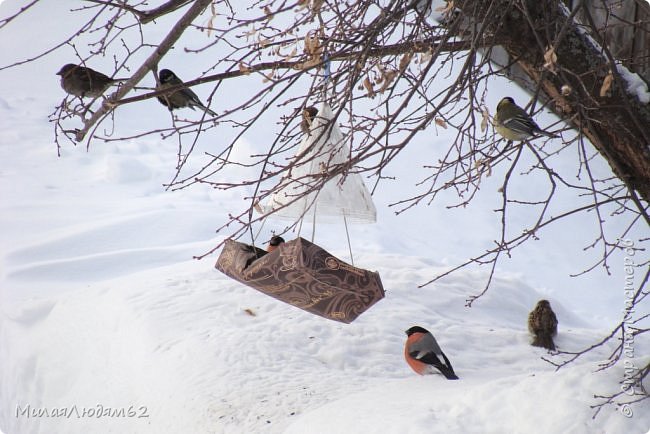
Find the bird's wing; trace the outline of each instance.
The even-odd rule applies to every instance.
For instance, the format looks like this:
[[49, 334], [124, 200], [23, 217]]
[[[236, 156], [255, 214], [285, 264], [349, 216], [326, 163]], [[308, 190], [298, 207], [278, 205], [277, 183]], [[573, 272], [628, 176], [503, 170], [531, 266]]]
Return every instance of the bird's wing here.
[[449, 360], [444, 353], [435, 354], [432, 352], [423, 353], [411, 352], [410, 356], [428, 365], [434, 366], [436, 368], [448, 379], [458, 379]]
[[202, 106], [203, 105], [200, 100], [197, 94], [189, 88], [183, 88], [181, 92], [193, 103], [196, 105]]
[[553, 328], [557, 327], [558, 322], [555, 314], [551, 309], [547, 309], [546, 314], [544, 317], [545, 321], [545, 326], [549, 328]]
[[442, 354], [442, 350], [431, 333], [426, 333], [428, 334], [423, 335], [419, 340], [410, 344], [408, 350], [410, 355], [415, 359], [421, 360], [429, 354], [438, 355]]
[[516, 106], [516, 114], [512, 118], [508, 119], [504, 122], [500, 123], [511, 130], [524, 132], [530, 134], [540, 134], [554, 138], [560, 137], [555, 134], [541, 129], [526, 111]]
[[83, 81], [90, 84], [94, 82], [96, 84], [111, 83], [113, 80], [106, 75], [98, 71], [88, 68], [83, 68], [81, 67], [77, 70], [78, 72], [77, 76]]
[[72, 73], [83, 85], [88, 86], [91, 84], [91, 74], [92, 74], [89, 70], [85, 68], [79, 67], [79, 69], [72, 71]]
[[422, 352], [427, 353], [431, 352], [436, 354], [440, 354], [443, 352], [434, 337], [431, 333], [427, 333], [418, 341], [412, 344], [411, 349], [414, 350], [418, 350]]
[[503, 126], [514, 131], [523, 132], [530, 134], [540, 129], [534, 121], [527, 116], [518, 115], [502, 122]]
[[206, 106], [206, 105], [202, 103], [197, 94], [190, 89], [186, 88], [182, 91], [188, 98], [190, 102], [190, 108], [197, 107], [201, 108], [206, 111], [213, 116], [217, 116], [217, 114]]
[[413, 358], [427, 364], [431, 364], [435, 366], [439, 366], [442, 365], [441, 359], [435, 353], [428, 351], [412, 351], [408, 354]]

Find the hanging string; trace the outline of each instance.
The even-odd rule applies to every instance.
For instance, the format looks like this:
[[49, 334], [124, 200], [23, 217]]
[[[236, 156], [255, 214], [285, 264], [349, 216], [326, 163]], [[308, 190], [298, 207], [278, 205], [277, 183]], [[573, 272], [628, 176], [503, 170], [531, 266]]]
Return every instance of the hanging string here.
[[326, 52], [324, 55], [324, 75], [323, 73], [325, 83], [327, 83], [328, 82], [331, 75], [331, 61], [328, 53]]
[[255, 246], [255, 242], [256, 240], [259, 236], [266, 222], [267, 218], [263, 218], [259, 229], [255, 235], [253, 236], [251, 232], [252, 241], [252, 245]]
[[323, 81], [321, 89], [323, 100], [327, 101], [328, 97], [328, 86], [331, 75], [331, 62], [330, 58], [329, 53], [325, 52], [323, 56], [323, 70], [324, 68], [323, 77]]
[[347, 221], [346, 214], [344, 210], [343, 216], [346, 233], [347, 240], [348, 244], [350, 257], [351, 261], [351, 265], [354, 266], [354, 260], [352, 251], [350, 238]]
[[316, 226], [316, 220], [317, 208], [317, 204], [318, 203], [314, 202], [313, 220], [312, 225], [312, 233], [311, 242], [314, 243]]
[[300, 237], [301, 232], [302, 228], [303, 220], [304, 222], [304, 217], [301, 217], [299, 221], [298, 231], [297, 232], [297, 236]]
[[[328, 91], [327, 87], [331, 77], [331, 61], [328, 51], [323, 56], [323, 81], [321, 87], [321, 92], [324, 100], [327, 100], [328, 96]], [[311, 241], [314, 243], [316, 226], [316, 213], [317, 211], [316, 202], [314, 201], [313, 219], [312, 224], [312, 230]], [[251, 237], [254, 246], [256, 240], [259, 236], [266, 222], [266, 218], [264, 218], [260, 227], [256, 234], [254, 234], [251, 228]], [[305, 212], [307, 211], [307, 203], [305, 203], [305, 209], [303, 210], [303, 214], [298, 223], [297, 236], [300, 237], [305, 216]], [[348, 245], [349, 241], [349, 234], [348, 237]], [[347, 232], [347, 225], [346, 230]]]

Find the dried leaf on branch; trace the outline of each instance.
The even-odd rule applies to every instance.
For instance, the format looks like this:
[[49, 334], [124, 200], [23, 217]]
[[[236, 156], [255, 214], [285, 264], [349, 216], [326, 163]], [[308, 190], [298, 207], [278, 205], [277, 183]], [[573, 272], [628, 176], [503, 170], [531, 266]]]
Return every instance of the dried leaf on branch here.
[[368, 97], [373, 98], [375, 97], [376, 93], [373, 86], [372, 82], [369, 77], [366, 77], [363, 82], [363, 87], [366, 89]]
[[247, 66], [241, 62], [238, 65], [239, 70], [245, 75], [250, 75], [251, 71], [251, 69]]
[[403, 73], [406, 69], [410, 63], [411, 60], [413, 56], [413, 53], [408, 53], [404, 55], [403, 55], [401, 59], [400, 58], [399, 69], [400, 73]]
[[611, 69], [603, 80], [601, 88], [599, 93], [600, 97], [606, 97], [611, 95], [611, 90], [614, 78]]
[[483, 107], [481, 111], [482, 115], [481, 125], [480, 123], [481, 132], [485, 132], [487, 129], [490, 118], [489, 110], [485, 107]]
[[545, 62], [543, 66], [548, 70], [553, 73], [557, 73], [557, 56], [554, 47], [549, 47], [545, 53], [544, 56], [544, 60]]

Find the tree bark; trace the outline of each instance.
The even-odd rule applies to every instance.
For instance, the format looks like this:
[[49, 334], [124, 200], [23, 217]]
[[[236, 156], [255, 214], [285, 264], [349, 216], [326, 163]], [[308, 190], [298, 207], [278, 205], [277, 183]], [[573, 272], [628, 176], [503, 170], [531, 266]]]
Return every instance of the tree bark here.
[[[568, 9], [558, 0], [547, 1], [529, 0], [459, 0], [455, 4], [470, 21], [483, 29], [484, 33], [498, 41], [518, 65], [552, 102], [548, 107], [584, 135], [608, 162], [615, 175], [627, 185], [633, 195], [635, 191], [645, 202], [650, 202], [650, 105], [642, 103], [636, 95], [630, 94], [627, 90], [628, 85], [615, 65], [616, 61], [607, 47], [602, 47], [583, 30], [579, 29]], [[556, 69], [543, 66], [549, 61], [543, 57], [552, 46], [557, 56]], [[603, 84], [609, 74], [613, 80], [608, 91], [603, 92]], [[584, 23], [588, 27], [593, 25], [593, 21]], [[587, 21], [589, 17], [588, 11], [584, 9]]]

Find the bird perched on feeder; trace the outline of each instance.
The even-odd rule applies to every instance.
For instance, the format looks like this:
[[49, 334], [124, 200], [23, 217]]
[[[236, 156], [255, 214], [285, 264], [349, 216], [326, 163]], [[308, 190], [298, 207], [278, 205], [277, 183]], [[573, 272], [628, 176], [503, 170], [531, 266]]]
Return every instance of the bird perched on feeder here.
[[[171, 111], [175, 109], [187, 107], [193, 110], [198, 107], [204, 110], [213, 116], [217, 116], [217, 114], [202, 103], [197, 95], [190, 88], [181, 88], [177, 90], [157, 97], [158, 101], [165, 106]], [[156, 89], [158, 91], [178, 86], [183, 84], [183, 81], [178, 78], [170, 69], [162, 69], [159, 73], [159, 79], [160, 83]]]
[[509, 97], [505, 97], [498, 103], [496, 113], [494, 117], [495, 129], [500, 135], [508, 140], [514, 140], [519, 141], [528, 139], [537, 135], [542, 135], [553, 138], [559, 137], [557, 135], [541, 129], [526, 111], [515, 104], [513, 98]]
[[545, 348], [549, 350], [555, 350], [555, 345], [552, 338], [557, 335], [557, 328], [558, 322], [556, 316], [551, 307], [549, 301], [545, 300], [540, 300], [535, 307], [530, 313], [528, 319], [528, 329], [534, 337], [532, 345]]
[[407, 363], [417, 374], [424, 375], [435, 373], [436, 369], [445, 376], [448, 380], [454, 380], [458, 379], [449, 360], [443, 352], [432, 334], [425, 329], [419, 326], [410, 327], [406, 332], [407, 338], [404, 351], [404, 355]]
[[63, 66], [56, 74], [61, 76], [60, 82], [61, 86], [67, 93], [81, 98], [88, 97], [96, 98], [101, 95], [112, 85], [125, 80], [111, 78], [104, 74], [87, 67], [70, 63]]
[[302, 120], [300, 126], [301, 129], [304, 134], [309, 134], [313, 120], [314, 120], [318, 112], [316, 108], [312, 106], [305, 108], [302, 112]]
[[270, 240], [267, 247], [267, 252], [271, 252], [278, 248], [279, 245], [285, 242], [285, 240], [280, 236], [274, 235]]

